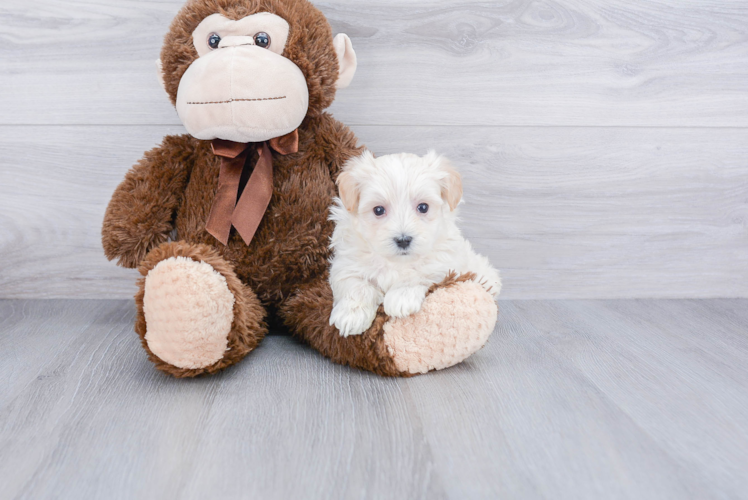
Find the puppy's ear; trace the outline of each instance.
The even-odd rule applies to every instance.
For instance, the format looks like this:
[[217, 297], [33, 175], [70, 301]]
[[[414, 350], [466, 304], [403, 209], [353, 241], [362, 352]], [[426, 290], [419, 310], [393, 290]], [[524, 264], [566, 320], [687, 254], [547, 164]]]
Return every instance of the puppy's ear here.
[[452, 211], [457, 207], [462, 198], [463, 190], [461, 176], [456, 169], [448, 159], [437, 154], [433, 150], [428, 152], [426, 158], [441, 172], [443, 176], [440, 181], [441, 189], [441, 197], [449, 206]]
[[360, 194], [357, 183], [352, 174], [348, 171], [344, 171], [339, 174], [336, 182], [338, 186], [339, 196], [345, 207], [349, 212], [356, 212], [358, 209]]
[[336, 182], [338, 186], [339, 196], [345, 207], [349, 212], [357, 212], [360, 198], [360, 190], [358, 181], [354, 176], [352, 172], [356, 170], [360, 172], [365, 172], [375, 164], [375, 160], [373, 154], [368, 150], [364, 150], [360, 156], [351, 158], [342, 166], [342, 171], [338, 176]]

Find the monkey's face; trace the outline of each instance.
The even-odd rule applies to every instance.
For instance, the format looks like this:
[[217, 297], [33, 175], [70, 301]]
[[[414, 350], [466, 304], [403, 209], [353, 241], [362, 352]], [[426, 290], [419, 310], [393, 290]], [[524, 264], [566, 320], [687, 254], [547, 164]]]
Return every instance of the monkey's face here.
[[207, 16], [192, 33], [192, 41], [199, 56], [186, 70], [179, 83], [176, 106], [180, 118], [189, 133], [196, 138], [208, 140], [218, 138], [239, 142], [258, 142], [289, 133], [298, 127], [307, 113], [309, 94], [304, 74], [292, 61], [283, 56], [289, 32], [289, 24], [279, 16], [266, 12], [260, 12], [235, 21], [218, 14]]
[[162, 83], [188, 132], [196, 138], [205, 140], [222, 139], [238, 142], [259, 142], [291, 132], [300, 125], [305, 116], [317, 116], [332, 103], [336, 90], [348, 86], [356, 70], [356, 57], [349, 38], [341, 33], [333, 38], [329, 24], [322, 13], [306, 0], [189, 0], [176, 16], [165, 39], [158, 65]]

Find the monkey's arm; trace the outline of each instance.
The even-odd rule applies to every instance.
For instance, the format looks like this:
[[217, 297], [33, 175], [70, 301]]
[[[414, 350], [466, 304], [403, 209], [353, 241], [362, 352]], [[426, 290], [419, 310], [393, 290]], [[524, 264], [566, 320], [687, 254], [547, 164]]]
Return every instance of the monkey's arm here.
[[105, 254], [109, 260], [118, 259], [117, 263], [124, 267], [133, 268], [137, 266], [151, 249], [166, 241], [173, 228], [174, 214], [182, 199], [184, 190], [192, 168], [195, 141], [188, 136], [167, 136], [161, 145], [147, 152], [143, 158], [127, 173], [124, 180], [116, 189], [110, 201], [104, 217], [102, 232], [102, 242]]

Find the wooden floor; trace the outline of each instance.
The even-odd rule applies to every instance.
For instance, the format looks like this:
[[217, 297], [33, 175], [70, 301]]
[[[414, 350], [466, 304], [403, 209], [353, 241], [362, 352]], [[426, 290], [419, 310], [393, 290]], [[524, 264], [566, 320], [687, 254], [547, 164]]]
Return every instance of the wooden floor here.
[[241, 364], [213, 377], [178, 381], [156, 372], [146, 359], [132, 328], [134, 305], [128, 300], [0, 300], [0, 498], [426, 498], [593, 498], [748, 498], [748, 299], [718, 300], [502, 301], [499, 325], [485, 348], [459, 367], [410, 379], [385, 379], [331, 363], [287, 336], [271, 336]]

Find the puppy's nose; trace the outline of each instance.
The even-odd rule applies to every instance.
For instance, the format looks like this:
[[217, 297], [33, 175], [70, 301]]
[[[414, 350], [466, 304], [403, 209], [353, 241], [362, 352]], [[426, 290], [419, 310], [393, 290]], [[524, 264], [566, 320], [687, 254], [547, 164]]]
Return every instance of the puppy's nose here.
[[396, 243], [399, 248], [404, 249], [408, 248], [411, 243], [413, 238], [411, 236], [407, 236], [403, 235], [394, 239]]

